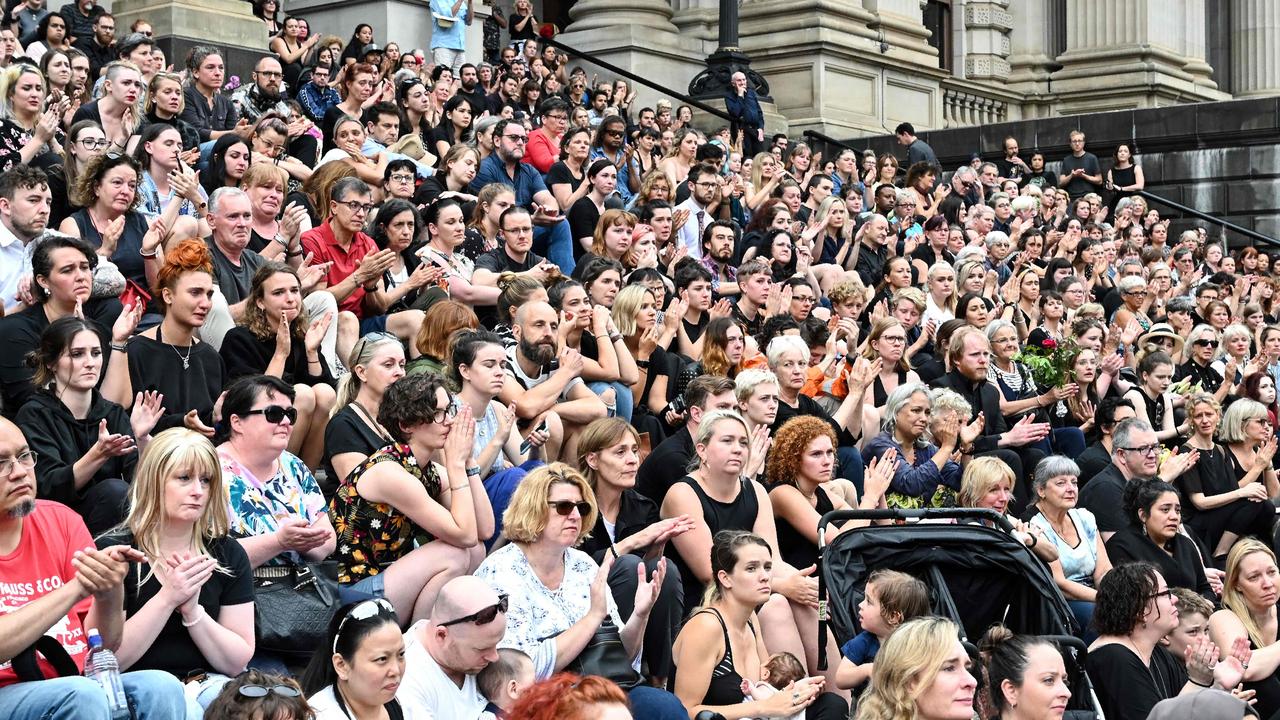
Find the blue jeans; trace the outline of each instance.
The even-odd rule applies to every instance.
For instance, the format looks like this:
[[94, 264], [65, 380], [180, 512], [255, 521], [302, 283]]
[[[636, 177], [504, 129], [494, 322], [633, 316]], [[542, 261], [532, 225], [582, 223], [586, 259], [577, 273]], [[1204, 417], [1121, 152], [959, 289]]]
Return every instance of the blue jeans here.
[[503, 515], [518, 485], [529, 472], [544, 464], [542, 459], [532, 459], [519, 466], [507, 468], [495, 473], [484, 479], [483, 483], [495, 516], [495, 535], [484, 542], [489, 549], [502, 534], [503, 526]]
[[534, 252], [546, 258], [561, 268], [562, 273], [567, 277], [572, 274], [576, 266], [573, 250], [573, 240], [567, 220], [562, 220], [551, 226], [536, 225], [534, 229]]
[[[0, 688], [0, 716], [10, 720], [110, 720], [111, 716], [105, 692], [96, 682], [84, 677], [67, 677], [34, 682], [22, 682]], [[123, 686], [137, 720], [174, 720], [186, 716], [186, 703], [182, 685], [172, 674], [155, 670], [122, 673], [121, 677]]]
[[633, 716], [647, 720], [688, 720], [689, 714], [678, 698], [673, 694], [665, 690], [642, 684], [628, 691]]
[[837, 449], [836, 458], [837, 462], [836, 477], [847, 479], [853, 484], [857, 491], [860, 499], [863, 494], [865, 464], [859, 450], [852, 446], [842, 446]]
[[611, 388], [615, 390], [615, 415], [631, 423], [634, 407], [634, 397], [630, 386], [622, 382], [609, 382], [597, 381], [588, 384], [588, 388], [598, 395]]
[[1091, 622], [1095, 607], [1095, 603], [1087, 601], [1068, 600], [1068, 604], [1079, 627], [1079, 635], [1086, 644], [1089, 644], [1098, 637], [1096, 630], [1092, 627]]

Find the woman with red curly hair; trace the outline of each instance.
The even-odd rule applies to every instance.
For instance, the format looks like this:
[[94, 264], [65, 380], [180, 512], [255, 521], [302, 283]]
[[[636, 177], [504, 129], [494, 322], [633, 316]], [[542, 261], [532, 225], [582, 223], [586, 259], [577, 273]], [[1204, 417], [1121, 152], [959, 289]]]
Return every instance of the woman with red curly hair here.
[[557, 674], [525, 690], [508, 715], [508, 720], [630, 720], [632, 716], [628, 708], [628, 695], [617, 685], [608, 679], [596, 676], [579, 676], [568, 672]]
[[156, 272], [153, 290], [154, 298], [164, 316], [160, 324], [132, 337], [122, 346], [112, 345], [113, 355], [102, 390], [103, 396], [127, 409], [133, 405], [135, 393], [156, 391], [162, 394], [167, 413], [157, 422], [153, 434], [174, 426], [184, 426], [212, 438], [216, 422], [215, 407], [224, 383], [224, 365], [217, 351], [196, 337], [211, 309], [214, 288], [213, 259], [208, 246], [197, 238], [180, 241], [166, 254], [162, 267]]

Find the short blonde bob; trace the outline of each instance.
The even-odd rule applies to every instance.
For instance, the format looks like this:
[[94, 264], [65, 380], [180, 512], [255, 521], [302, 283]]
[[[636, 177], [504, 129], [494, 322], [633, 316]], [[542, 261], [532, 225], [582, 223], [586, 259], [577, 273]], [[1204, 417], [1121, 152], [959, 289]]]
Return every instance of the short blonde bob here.
[[592, 508], [582, 519], [582, 530], [578, 540], [578, 545], [586, 538], [595, 524], [598, 513], [595, 495], [585, 477], [568, 464], [557, 462], [536, 469], [528, 474], [519, 484], [503, 516], [503, 534], [510, 541], [520, 543], [535, 543], [547, 527], [551, 508], [548, 504], [549, 492], [553, 484], [562, 483], [576, 486], [584, 499]]

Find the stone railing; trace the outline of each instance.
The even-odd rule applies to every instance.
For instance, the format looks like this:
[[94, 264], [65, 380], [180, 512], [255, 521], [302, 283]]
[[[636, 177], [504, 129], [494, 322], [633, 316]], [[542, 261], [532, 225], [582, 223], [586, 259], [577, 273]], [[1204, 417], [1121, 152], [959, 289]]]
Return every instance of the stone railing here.
[[945, 128], [951, 128], [992, 124], [1010, 120], [1009, 105], [1007, 100], [987, 94], [977, 94], [972, 84], [964, 84], [943, 82], [943, 116]]

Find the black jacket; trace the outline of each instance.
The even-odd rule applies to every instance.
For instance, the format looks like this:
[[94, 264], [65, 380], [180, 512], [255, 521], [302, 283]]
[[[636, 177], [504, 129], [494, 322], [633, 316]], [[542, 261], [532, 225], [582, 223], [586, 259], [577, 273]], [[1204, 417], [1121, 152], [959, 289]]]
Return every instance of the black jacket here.
[[975, 452], [985, 452], [997, 449], [1000, 436], [1009, 429], [1000, 410], [1000, 390], [987, 381], [972, 381], [954, 370], [933, 381], [932, 386], [936, 388], [947, 388], [956, 392], [969, 402], [973, 410], [973, 415], [964, 422], [970, 422], [980, 410], [984, 415], [984, 427], [979, 437], [975, 439], [974, 448]]
[[[42, 305], [34, 305], [20, 312], [0, 318], [0, 358], [0, 396], [3, 400], [3, 416], [13, 419], [35, 391], [32, 382], [34, 371], [26, 362], [27, 355], [38, 347], [42, 333], [50, 323]], [[116, 297], [85, 302], [84, 314], [101, 336], [104, 361], [109, 358], [110, 329], [123, 308]]]
[[664, 440], [648, 455], [638, 470], [636, 488], [640, 494], [650, 499], [660, 507], [667, 492], [674, 483], [686, 475], [689, 463], [695, 456], [694, 443], [687, 425]]
[[18, 413], [16, 422], [23, 430], [31, 450], [37, 454], [36, 472], [38, 497], [68, 504], [76, 502], [93, 483], [111, 478], [132, 479], [138, 456], [136, 452], [108, 459], [80, 491], [76, 490], [72, 466], [85, 455], [98, 439], [100, 422], [106, 418], [108, 432], [133, 435], [128, 413], [120, 406], [104, 398], [95, 390], [87, 417], [78, 421], [63, 403], [48, 391], [41, 391], [34, 394]]
[[[625, 490], [622, 494], [614, 531], [614, 543], [618, 542], [639, 532], [661, 519], [658, 506], [652, 501], [634, 490]], [[598, 515], [590, 536], [582, 544], [579, 549], [590, 555], [599, 563], [603, 561], [610, 548], [610, 543], [602, 515]], [[646, 549], [636, 551], [636, 555], [644, 555]]]

